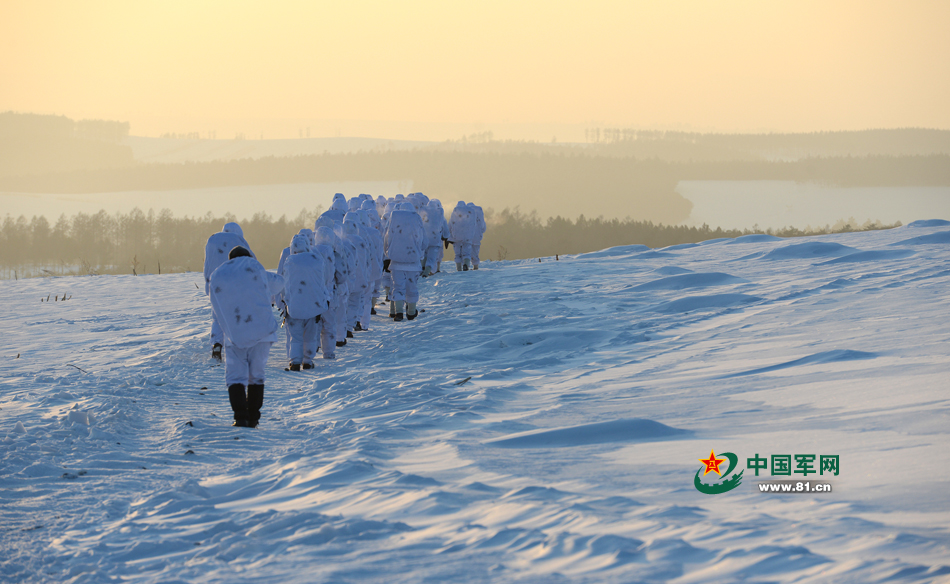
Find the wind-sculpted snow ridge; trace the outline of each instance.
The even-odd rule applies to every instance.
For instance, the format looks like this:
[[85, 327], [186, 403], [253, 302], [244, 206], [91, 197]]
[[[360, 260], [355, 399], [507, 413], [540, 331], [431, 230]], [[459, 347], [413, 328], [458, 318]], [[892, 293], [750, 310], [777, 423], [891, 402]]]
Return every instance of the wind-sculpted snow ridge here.
[[631, 244], [633, 245], [616, 246], [599, 251], [580, 254], [576, 257], [589, 259], [598, 258], [603, 258], [624, 256], [636, 253], [647, 252], [651, 250], [648, 246], [639, 244]]
[[950, 231], [943, 231], [907, 239], [890, 244], [893, 246], [900, 245], [916, 245], [939, 244], [945, 244], [950, 243]]
[[656, 312], [669, 314], [723, 308], [746, 304], [762, 300], [760, 297], [738, 293], [730, 294], [716, 294], [697, 296], [690, 296], [657, 305], [652, 309]]
[[859, 262], [878, 262], [886, 260], [898, 260], [908, 258], [916, 252], [909, 250], [868, 250], [849, 254], [829, 260], [816, 265], [824, 265]]
[[772, 260], [805, 259], [809, 258], [826, 257], [838, 257], [857, 252], [855, 249], [838, 243], [818, 241], [809, 241], [804, 243], [797, 243], [788, 245], [774, 249], [763, 255], [761, 259]]
[[523, 433], [506, 438], [486, 442], [486, 445], [515, 448], [543, 448], [575, 446], [613, 442], [649, 442], [691, 434], [687, 431], [670, 427], [652, 420], [638, 419], [622, 419], [557, 429]]
[[666, 247], [661, 249], [661, 251], [674, 251], [686, 249], [690, 249], [701, 245], [697, 243], [685, 243], [683, 244], [678, 244]]
[[[479, 272], [446, 272], [422, 281], [419, 319], [397, 324], [381, 316], [312, 372], [284, 372], [283, 342], [272, 348], [260, 428], [232, 429], [222, 367], [209, 360], [210, 309], [198, 274], [37, 279], [0, 282], [3, 373], [0, 388], [0, 582], [597, 582], [935, 582], [950, 577], [950, 505], [946, 379], [948, 355], [950, 251], [946, 245], [913, 245], [902, 228], [786, 240], [742, 239], [743, 245], [702, 244], [654, 254], [635, 248], [542, 261], [483, 262]], [[756, 486], [772, 477], [771, 455], [838, 455], [841, 473], [806, 477], [834, 485], [831, 494], [764, 494]], [[694, 477], [711, 452], [736, 456], [745, 475], [735, 490], [709, 496], [694, 488]], [[914, 226], [914, 238], [940, 236], [946, 225]], [[771, 463], [758, 477], [745, 463], [756, 455]], [[45, 302], [53, 292], [70, 300]]]
[[641, 253], [636, 257], [641, 260], [646, 259], [671, 258], [678, 257], [673, 253], [669, 253], [665, 251], [656, 251], [652, 250], [645, 252]]
[[691, 273], [691, 270], [679, 267], [673, 266], [664, 266], [653, 270], [653, 272], [662, 275], [677, 275]]
[[767, 234], [751, 234], [749, 235], [745, 235], [732, 239], [726, 241], [727, 244], [744, 244], [751, 243], [774, 242], [779, 242], [784, 240], [779, 237]]
[[939, 219], [932, 219], [928, 220], [917, 220], [910, 223], [905, 227], [912, 228], [920, 228], [943, 227], [950, 226], [950, 221]]
[[748, 375], [753, 375], [775, 371], [803, 365], [834, 363], [839, 362], [872, 359], [876, 357], [876, 354], [862, 351], [844, 350], [832, 350], [830, 351], [825, 351], [783, 363], [733, 374], [724, 377], [736, 377]]
[[711, 273], [686, 273], [679, 275], [675, 275], [634, 286], [630, 289], [637, 291], [658, 290], [662, 289], [667, 290], [681, 290], [691, 288], [700, 288], [728, 284], [747, 282], [748, 281], [728, 274], [719, 272], [713, 272]]
[[698, 243], [698, 245], [702, 246], [718, 244], [726, 243], [734, 241], [733, 239], [729, 238], [717, 238], [713, 239], [707, 240]]

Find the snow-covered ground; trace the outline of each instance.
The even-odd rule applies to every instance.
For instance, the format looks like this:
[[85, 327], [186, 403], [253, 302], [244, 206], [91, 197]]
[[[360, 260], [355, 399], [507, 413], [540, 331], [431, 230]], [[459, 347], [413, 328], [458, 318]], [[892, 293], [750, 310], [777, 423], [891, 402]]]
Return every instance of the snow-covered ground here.
[[[444, 273], [423, 282], [420, 319], [396, 324], [383, 317], [312, 372], [284, 372], [283, 343], [275, 345], [267, 374], [264, 416], [259, 429], [232, 429], [222, 367], [210, 362], [207, 338], [210, 311], [198, 274], [81, 277], [0, 282], [0, 355], [0, 582], [857, 582], [950, 580], [950, 222], [930, 222], [891, 230], [785, 240], [757, 236], [649, 251], [635, 245], [555, 260], [484, 263], [480, 272]], [[748, 458], [781, 454], [839, 455], [840, 474], [807, 477], [833, 486], [832, 493], [762, 494]], [[692, 484], [710, 450], [736, 455], [745, 478], [734, 491], [705, 495]]]

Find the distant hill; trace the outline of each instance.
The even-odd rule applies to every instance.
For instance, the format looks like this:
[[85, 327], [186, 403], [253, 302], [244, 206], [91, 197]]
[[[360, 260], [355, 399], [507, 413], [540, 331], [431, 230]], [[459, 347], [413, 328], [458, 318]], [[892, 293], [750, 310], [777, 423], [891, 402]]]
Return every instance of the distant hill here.
[[950, 154], [950, 131], [918, 128], [829, 132], [749, 134], [707, 134], [680, 132], [642, 131], [618, 129], [594, 129], [587, 132], [592, 141], [590, 148], [599, 154], [616, 156], [655, 157], [670, 161], [725, 161], [740, 160], [791, 161], [818, 157], [923, 156], [938, 154]]
[[91, 170], [22, 177], [0, 177], [0, 191], [52, 193], [155, 191], [231, 186], [372, 181], [397, 181], [412, 185], [412, 189], [440, 198], [448, 208], [457, 200], [476, 201], [484, 207], [538, 210], [542, 215], [626, 217], [665, 223], [677, 223], [688, 218], [692, 204], [675, 191], [680, 180], [780, 180], [846, 186], [950, 186], [950, 155], [882, 157], [809, 158], [791, 162], [739, 161], [679, 162], [576, 154], [566, 150], [561, 154], [512, 154], [412, 150], [252, 159], [174, 164], [145, 164], [110, 170]]
[[337, 154], [174, 164], [146, 164], [117, 170], [94, 170], [26, 177], [0, 177], [0, 191], [53, 193], [110, 192], [145, 190], [162, 191], [193, 188], [300, 183], [321, 183], [355, 181], [398, 181], [413, 184], [412, 188], [440, 198], [449, 209], [458, 200], [477, 201], [485, 207], [546, 210], [555, 202], [559, 213], [569, 216], [631, 216], [669, 223], [681, 221], [689, 215], [691, 204], [675, 192], [677, 179], [668, 164], [658, 161], [638, 161], [609, 157], [414, 151], [388, 151], [356, 154]]
[[429, 147], [435, 143], [427, 142], [354, 137], [340, 137], [256, 140], [251, 139], [237, 140], [218, 140], [175, 138], [159, 138], [128, 136], [122, 143], [130, 147], [135, 161], [146, 163], [173, 163], [223, 161], [308, 155], [407, 150]]
[[137, 162], [168, 163], [225, 161], [274, 157], [413, 150], [418, 151], [514, 154], [590, 155], [630, 158], [655, 158], [669, 162], [792, 161], [813, 157], [920, 156], [950, 153], [950, 131], [914, 128], [837, 132], [766, 134], [712, 134], [592, 128], [586, 132], [591, 141], [584, 143], [545, 143], [526, 141], [494, 140], [492, 132], [477, 133], [458, 140], [432, 142], [360, 137], [338, 137], [271, 140], [211, 140], [192, 138], [155, 138], [130, 136], [121, 142], [130, 147]]
[[132, 149], [120, 143], [129, 133], [129, 123], [101, 120], [85, 120], [75, 121], [64, 116], [39, 115], [5, 112], [0, 114], [0, 176], [17, 176], [83, 170], [127, 167], [134, 164]]
[[557, 144], [493, 140], [490, 131], [442, 144], [361, 138], [325, 138], [286, 140], [214, 140], [128, 137], [128, 123], [73, 120], [61, 117], [1, 114], [0, 127], [0, 192], [60, 193], [156, 191], [252, 185], [396, 181], [441, 199], [448, 209], [458, 200], [475, 201], [487, 208], [537, 210], [542, 215], [631, 218], [673, 224], [687, 219], [693, 204], [675, 191], [682, 180], [779, 180], [847, 186], [950, 186], [950, 131], [907, 129], [801, 134], [696, 134], [672, 132], [600, 131], [588, 134], [591, 144]]

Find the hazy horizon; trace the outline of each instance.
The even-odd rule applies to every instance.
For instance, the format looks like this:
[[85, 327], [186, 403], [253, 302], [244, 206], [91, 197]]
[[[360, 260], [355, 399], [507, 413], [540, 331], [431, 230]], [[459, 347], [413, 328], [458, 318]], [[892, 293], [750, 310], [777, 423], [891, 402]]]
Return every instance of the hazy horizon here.
[[63, 115], [73, 118], [129, 121], [132, 135], [153, 137], [172, 132], [231, 139], [241, 133], [248, 139], [353, 136], [406, 140], [440, 141], [491, 130], [497, 139], [582, 141], [588, 127], [618, 127], [706, 132], [802, 132], [914, 127], [950, 129], [950, 36], [942, 31], [950, 17], [950, 4], [938, 2], [732, 3], [726, 6], [697, 1], [668, 4], [637, 2], [490, 2], [467, 6], [433, 2], [340, 4], [220, 2], [143, 4], [106, 0], [82, 3], [6, 0], [0, 22], [0, 111]]
[[[259, 185], [406, 184], [446, 201], [465, 199], [499, 210], [508, 207], [544, 215], [625, 217], [677, 225], [687, 220], [693, 203], [676, 189], [679, 182], [725, 180], [724, 185], [691, 193], [698, 205], [693, 221], [724, 222], [726, 217], [765, 225], [784, 220], [833, 222], [851, 216], [894, 222], [910, 209], [943, 214], [938, 198], [926, 196], [927, 206], [870, 204], [867, 196], [831, 198], [798, 188], [748, 190], [729, 186], [728, 180], [822, 182], [844, 188], [878, 188], [881, 199], [907, 197], [905, 187], [949, 187], [944, 158], [911, 159], [916, 156], [950, 155], [950, 43], [950, 3], [878, 1], [715, 4], [697, 0], [674, 3], [593, 0], [582, 5], [563, 1], [485, 2], [473, 5], [424, 1], [396, 4], [378, 1], [338, 4], [286, 1], [264, 5], [245, 1], [135, 3], [113, 0], [82, 2], [0, 0], [0, 191], [6, 193], [0, 215], [37, 209], [54, 218], [66, 209], [85, 210], [92, 193], [133, 193], [122, 205], [161, 208], [158, 192], [181, 214], [197, 214], [199, 209], [242, 210], [236, 199], [211, 196], [219, 186], [233, 193]], [[302, 207], [293, 189], [271, 187], [292, 216]], [[809, 132], [851, 132], [881, 128], [902, 130], [850, 135], [801, 136]], [[871, 164], [853, 161], [852, 156], [912, 157]], [[812, 156], [831, 158], [815, 166], [782, 164]], [[669, 138], [630, 130], [688, 132]], [[268, 198], [256, 203], [262, 211], [279, 207]], [[753, 140], [711, 134], [761, 134]], [[563, 145], [596, 141], [596, 147]], [[418, 148], [420, 143], [459, 142]], [[354, 138], [323, 144], [317, 139]], [[538, 142], [511, 146], [506, 140]], [[188, 139], [160, 140], [164, 134]]]

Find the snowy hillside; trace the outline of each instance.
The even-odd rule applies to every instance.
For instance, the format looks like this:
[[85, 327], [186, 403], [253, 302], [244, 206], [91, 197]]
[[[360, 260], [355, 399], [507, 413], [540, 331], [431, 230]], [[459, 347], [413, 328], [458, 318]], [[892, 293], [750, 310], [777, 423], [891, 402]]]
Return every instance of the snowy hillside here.
[[[758, 235], [650, 251], [638, 245], [543, 261], [489, 262], [479, 272], [445, 273], [423, 281], [420, 319], [395, 324], [382, 316], [313, 372], [284, 372], [283, 342], [271, 352], [260, 428], [231, 428], [223, 369], [209, 359], [210, 308], [197, 274], [39, 279], [0, 282], [2, 358], [0, 389], [0, 582], [809, 582], [950, 581], [950, 223], [932, 220], [892, 230], [784, 240]], [[805, 477], [834, 486], [831, 493], [760, 493], [758, 482], [784, 478], [748, 468], [746, 459], [786, 454], [838, 455], [840, 472]], [[735, 454], [745, 475], [736, 489], [716, 495], [700, 493], [693, 481], [710, 452]]]

